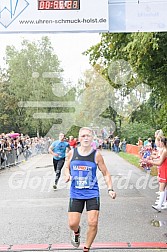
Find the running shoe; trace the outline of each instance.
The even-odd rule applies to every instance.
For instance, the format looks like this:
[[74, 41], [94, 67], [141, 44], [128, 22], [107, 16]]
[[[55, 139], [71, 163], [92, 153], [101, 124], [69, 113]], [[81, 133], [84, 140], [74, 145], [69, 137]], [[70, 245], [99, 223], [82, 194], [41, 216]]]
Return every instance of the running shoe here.
[[89, 248], [84, 247], [83, 252], [89, 252]]
[[79, 225], [78, 232], [79, 233], [72, 232], [71, 237], [71, 243], [74, 247], [78, 248], [80, 244], [80, 235], [81, 229]]
[[[158, 205], [159, 203], [159, 201], [157, 201], [156, 200], [155, 205]], [[166, 203], [163, 203], [162, 206], [165, 207]]]
[[152, 205], [152, 208], [159, 212], [161, 212], [161, 208], [158, 206], [156, 206]]

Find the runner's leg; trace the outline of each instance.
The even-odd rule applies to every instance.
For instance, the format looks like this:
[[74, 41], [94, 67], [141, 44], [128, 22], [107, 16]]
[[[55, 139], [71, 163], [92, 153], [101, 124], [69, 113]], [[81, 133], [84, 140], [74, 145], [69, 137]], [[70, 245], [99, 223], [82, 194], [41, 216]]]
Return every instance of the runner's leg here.
[[55, 185], [56, 183], [56, 178], [57, 168], [58, 160], [54, 159], [53, 158], [53, 162], [55, 174]]
[[72, 231], [77, 232], [78, 230], [81, 217], [81, 213], [77, 212], [69, 212], [68, 215], [68, 220], [69, 226]]
[[83, 211], [85, 203], [85, 200], [75, 199], [70, 198], [69, 204], [68, 215], [68, 221], [70, 229], [74, 231], [75, 232], [77, 232], [79, 227], [81, 215]]
[[98, 210], [92, 210], [87, 212], [88, 224], [88, 228], [86, 241], [85, 246], [86, 248], [90, 248], [96, 236], [98, 228], [98, 224], [99, 212]]
[[61, 174], [61, 171], [65, 161], [63, 158], [62, 160], [58, 160], [56, 169], [56, 173], [55, 184], [57, 185], [59, 179]]

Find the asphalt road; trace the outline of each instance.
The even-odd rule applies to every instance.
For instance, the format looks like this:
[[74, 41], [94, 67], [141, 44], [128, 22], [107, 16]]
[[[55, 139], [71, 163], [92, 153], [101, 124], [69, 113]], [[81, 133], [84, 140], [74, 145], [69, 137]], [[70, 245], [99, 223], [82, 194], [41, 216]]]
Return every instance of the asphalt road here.
[[[67, 216], [69, 189], [69, 184], [64, 184], [63, 171], [58, 187], [58, 191], [53, 191], [52, 187], [54, 180], [54, 175], [52, 161], [52, 156], [48, 154], [43, 154], [32, 158], [16, 167], [11, 167], [0, 171], [0, 244], [47, 244], [70, 243], [70, 233], [67, 222]], [[157, 196], [155, 193], [158, 189], [157, 178], [153, 177], [137, 168], [121, 158], [116, 154], [107, 150], [100, 151], [112, 176], [114, 184], [114, 188], [117, 193], [117, 197], [114, 201], [108, 196], [107, 189], [102, 176], [100, 172], [98, 173], [99, 183], [101, 191], [101, 209], [99, 221], [99, 229], [95, 242], [100, 242], [104, 243], [111, 242], [167, 242], [167, 210], [163, 210], [160, 214], [150, 207], [154, 203]], [[81, 222], [82, 229], [81, 242], [84, 243], [86, 235], [86, 212], [84, 211]], [[125, 249], [121, 250], [117, 249], [112, 251], [130, 251]]]

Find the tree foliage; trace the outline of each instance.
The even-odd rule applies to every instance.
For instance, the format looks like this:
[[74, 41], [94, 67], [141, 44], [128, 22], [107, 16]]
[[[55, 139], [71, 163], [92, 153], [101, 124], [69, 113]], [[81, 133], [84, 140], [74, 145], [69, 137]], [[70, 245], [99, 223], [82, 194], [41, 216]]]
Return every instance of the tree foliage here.
[[[43, 37], [40, 41], [34, 42], [23, 40], [21, 45], [21, 49], [19, 50], [12, 46], [6, 46], [6, 62], [7, 68], [1, 76], [0, 86], [1, 90], [1, 105], [0, 120], [1, 130], [8, 130], [8, 129], [24, 133], [36, 134], [37, 130], [40, 134], [44, 135], [55, 121], [54, 119], [50, 120], [34, 117], [34, 113], [44, 113], [54, 112], [56, 108], [40, 106], [40, 102], [45, 101], [53, 101], [57, 99], [53, 92], [53, 85], [62, 81], [61, 75], [62, 71], [57, 55], [55, 54], [48, 37]], [[28, 101], [30, 105], [26, 105]], [[49, 75], [51, 72], [53, 76]]]
[[[152, 91], [150, 99], [135, 110], [129, 118], [130, 122], [145, 122], [156, 129], [158, 127], [162, 128], [167, 134], [166, 127], [166, 115], [164, 115], [164, 108], [166, 108], [166, 99], [167, 87], [166, 83], [167, 79], [167, 33], [162, 33], [157, 32], [153, 33], [126, 33], [121, 34], [113, 33], [101, 34], [101, 41], [96, 45], [87, 50], [84, 54], [89, 56], [90, 63], [95, 67], [100, 66], [99, 69], [100, 73], [107, 78], [112, 86], [119, 89], [123, 86], [124, 90], [124, 97], [132, 88], [135, 89], [137, 85], [143, 83], [148, 85]], [[131, 76], [129, 76], [129, 81], [116, 83], [117, 72], [115, 72], [115, 78], [110, 78], [109, 70], [113, 62], [120, 61], [122, 60], [126, 61], [131, 68]], [[128, 72], [125, 67], [125, 70], [121, 70], [124, 74]], [[120, 72], [119, 66], [117, 66], [117, 71]]]
[[149, 124], [145, 123], [142, 122], [142, 123], [135, 122], [133, 123], [124, 124], [121, 131], [122, 136], [124, 136], [125, 137], [127, 142], [131, 144], [136, 144], [138, 141], [138, 139], [140, 136], [143, 141], [149, 138], [150, 136], [153, 140], [154, 136], [154, 133], [155, 131], [153, 127], [151, 129]]

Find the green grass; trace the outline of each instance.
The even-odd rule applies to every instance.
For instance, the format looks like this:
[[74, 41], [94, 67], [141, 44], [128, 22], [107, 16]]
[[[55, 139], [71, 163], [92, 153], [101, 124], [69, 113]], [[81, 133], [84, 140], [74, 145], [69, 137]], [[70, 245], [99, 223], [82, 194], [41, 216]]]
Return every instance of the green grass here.
[[119, 156], [121, 157], [130, 163], [134, 165], [139, 168], [141, 168], [139, 164], [139, 162], [140, 158], [132, 154], [123, 152], [119, 152]]
[[[120, 152], [119, 155], [121, 157], [127, 161], [131, 164], [142, 170], [143, 170], [143, 168], [139, 166], [141, 165], [139, 164], [140, 158], [132, 154], [123, 152]], [[153, 176], [157, 176], [157, 169], [155, 166], [151, 168], [151, 170], [150, 174]]]

